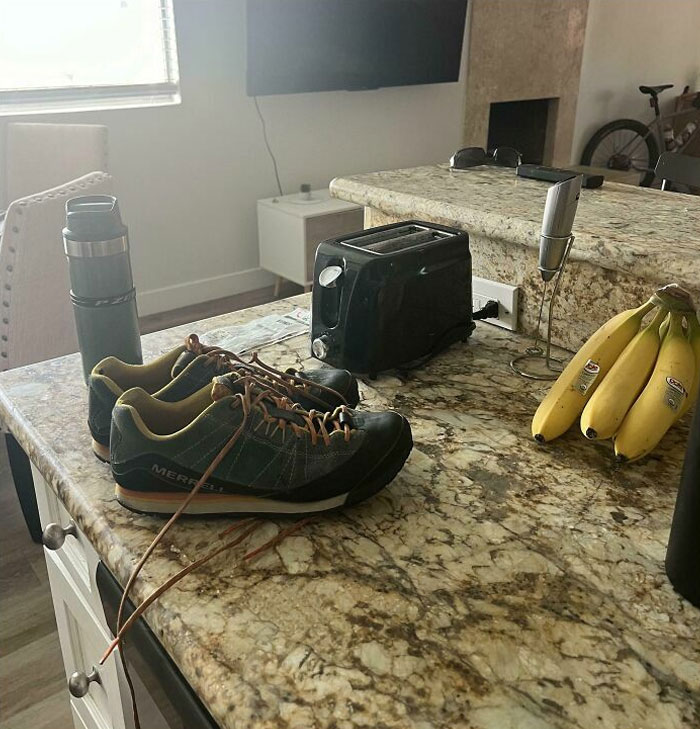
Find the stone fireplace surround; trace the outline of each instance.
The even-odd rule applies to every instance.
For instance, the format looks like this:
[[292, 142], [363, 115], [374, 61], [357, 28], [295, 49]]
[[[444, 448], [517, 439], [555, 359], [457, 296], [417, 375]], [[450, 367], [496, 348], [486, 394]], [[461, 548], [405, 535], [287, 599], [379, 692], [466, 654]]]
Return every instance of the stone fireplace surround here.
[[487, 147], [490, 108], [492, 103], [550, 98], [543, 161], [545, 165], [565, 166], [570, 163], [588, 5], [588, 0], [470, 0], [470, 15], [467, 45], [467, 69], [464, 145]]

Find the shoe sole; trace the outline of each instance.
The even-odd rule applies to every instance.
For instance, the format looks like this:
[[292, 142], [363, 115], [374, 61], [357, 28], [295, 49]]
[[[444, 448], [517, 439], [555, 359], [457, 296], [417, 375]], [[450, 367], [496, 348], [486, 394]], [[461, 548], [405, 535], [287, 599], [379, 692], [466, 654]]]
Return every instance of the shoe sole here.
[[92, 448], [93, 452], [97, 458], [101, 461], [106, 463], [110, 463], [110, 450], [108, 446], [101, 444], [94, 439], [92, 439]]
[[[220, 494], [198, 493], [182, 513], [190, 515], [221, 515], [252, 516], [256, 515], [301, 516], [333, 511], [360, 503], [380, 491], [395, 478], [403, 466], [413, 446], [409, 423], [404, 418], [402, 430], [394, 445], [366, 478], [347, 492], [328, 499], [309, 502], [292, 502], [232, 494]], [[121, 505], [134, 512], [152, 515], [172, 515], [187, 497], [188, 493], [156, 492], [143, 492], [126, 489], [116, 483], [115, 490], [117, 499]]]

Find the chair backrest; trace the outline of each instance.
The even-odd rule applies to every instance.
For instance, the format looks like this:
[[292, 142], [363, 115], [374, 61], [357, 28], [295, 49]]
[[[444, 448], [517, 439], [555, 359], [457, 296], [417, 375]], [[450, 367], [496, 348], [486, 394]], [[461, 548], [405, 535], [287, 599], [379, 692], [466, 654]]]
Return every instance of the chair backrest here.
[[17, 199], [64, 184], [67, 180], [73, 180], [95, 170], [108, 172], [108, 136], [107, 127], [100, 125], [76, 124], [8, 123], [5, 150], [6, 163], [5, 176], [6, 183], [5, 200], [8, 205]]
[[665, 189], [665, 183], [668, 182], [676, 183], [693, 187], [700, 187], [700, 158], [690, 156], [671, 152], [664, 152], [659, 158], [655, 169], [655, 173], [662, 181], [662, 189]]
[[73, 311], [69, 296], [70, 287], [67, 263], [64, 253], [61, 232], [65, 222], [65, 204], [68, 199], [84, 194], [112, 194], [112, 177], [104, 172], [93, 172], [61, 186], [14, 201], [8, 208], [0, 245], [0, 370], [21, 366], [77, 351], [78, 347]]

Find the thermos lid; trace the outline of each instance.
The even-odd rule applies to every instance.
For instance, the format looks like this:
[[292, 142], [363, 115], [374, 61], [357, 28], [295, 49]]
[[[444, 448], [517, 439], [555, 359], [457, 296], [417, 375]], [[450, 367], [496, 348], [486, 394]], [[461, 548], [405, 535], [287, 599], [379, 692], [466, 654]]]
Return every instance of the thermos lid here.
[[78, 257], [90, 257], [114, 255], [128, 250], [128, 229], [122, 222], [116, 197], [108, 195], [91, 195], [71, 198], [66, 204], [66, 227], [62, 230], [66, 255]]

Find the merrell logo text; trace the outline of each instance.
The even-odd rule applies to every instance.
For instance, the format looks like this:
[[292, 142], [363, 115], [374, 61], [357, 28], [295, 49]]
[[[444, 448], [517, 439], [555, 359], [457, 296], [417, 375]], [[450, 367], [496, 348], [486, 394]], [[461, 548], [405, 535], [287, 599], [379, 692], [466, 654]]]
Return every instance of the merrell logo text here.
[[[197, 479], [177, 472], [157, 464], [152, 464], [151, 471], [156, 475], [166, 480], [191, 488], [197, 484]], [[223, 487], [207, 483], [204, 483], [202, 487], [203, 490], [218, 492], [223, 492]]]

